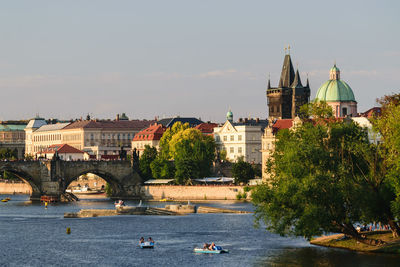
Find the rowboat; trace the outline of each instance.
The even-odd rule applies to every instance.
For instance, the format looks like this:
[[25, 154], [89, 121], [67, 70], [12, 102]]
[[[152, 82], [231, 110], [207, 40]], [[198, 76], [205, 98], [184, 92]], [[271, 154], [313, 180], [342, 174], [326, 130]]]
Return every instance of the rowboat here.
[[140, 248], [144, 249], [145, 248], [154, 248], [154, 243], [152, 242], [144, 242], [139, 244]]
[[218, 250], [212, 250], [200, 248], [195, 248], [194, 251], [196, 253], [207, 253], [214, 254], [229, 253], [229, 250], [222, 249]]

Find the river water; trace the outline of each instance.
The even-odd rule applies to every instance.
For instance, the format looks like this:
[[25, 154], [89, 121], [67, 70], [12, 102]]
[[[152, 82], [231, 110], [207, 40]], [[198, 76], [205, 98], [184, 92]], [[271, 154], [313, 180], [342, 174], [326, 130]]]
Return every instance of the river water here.
[[[43, 205], [30, 203], [26, 195], [9, 196], [13, 199], [6, 203], [0, 203], [0, 266], [174, 266], [400, 266], [400, 257], [392, 255], [379, 255], [360, 253], [336, 249], [329, 249], [311, 245], [303, 238], [289, 238], [269, 233], [262, 229], [254, 229], [253, 214], [193, 214], [185, 216], [121, 216], [73, 219], [63, 219], [64, 212], [74, 212], [84, 208], [114, 208], [111, 200], [84, 200], [74, 203], [50, 205], [46, 210]], [[212, 241], [230, 251], [228, 254], [194, 254], [193, 248]], [[253, 206], [249, 203], [223, 201], [225, 202], [205, 202], [200, 205], [205, 205], [251, 211]], [[142, 236], [146, 238], [150, 236], [156, 241], [156, 247], [152, 249], [141, 249], [137, 247], [138, 239]], [[162, 208], [166, 203], [150, 202], [142, 204]], [[66, 227], [71, 227], [71, 235], [66, 234]], [[127, 205], [137, 205], [137, 202], [128, 202]], [[0, 198], [7, 197], [3, 194]]]

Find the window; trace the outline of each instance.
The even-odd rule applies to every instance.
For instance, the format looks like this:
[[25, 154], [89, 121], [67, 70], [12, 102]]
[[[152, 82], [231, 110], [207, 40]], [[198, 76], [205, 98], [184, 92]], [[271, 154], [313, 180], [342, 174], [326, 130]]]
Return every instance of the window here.
[[240, 135], [238, 135], [238, 141], [241, 141], [242, 140], [242, 136]]
[[277, 112], [280, 112], [280, 106], [277, 106]]
[[347, 115], [347, 108], [345, 107], [343, 108], [342, 109], [342, 115], [343, 117]]
[[234, 153], [234, 147], [230, 147], [230, 153]]
[[94, 138], [94, 134], [90, 134], [90, 140], [93, 140]]
[[238, 153], [241, 154], [242, 154], [242, 147], [238, 147]]
[[230, 141], [234, 141], [234, 135], [231, 135], [230, 137]]
[[227, 141], [227, 136], [223, 136], [223, 141]]
[[220, 141], [220, 137], [217, 135], [215, 138], [218, 143]]

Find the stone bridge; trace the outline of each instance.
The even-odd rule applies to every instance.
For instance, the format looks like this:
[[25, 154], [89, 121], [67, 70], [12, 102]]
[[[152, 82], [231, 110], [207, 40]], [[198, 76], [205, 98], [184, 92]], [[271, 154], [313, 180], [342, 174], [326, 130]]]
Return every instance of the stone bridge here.
[[61, 194], [64, 193], [69, 184], [81, 175], [88, 173], [92, 173], [99, 176], [109, 183], [112, 189], [112, 194], [111, 198], [115, 199], [119, 198], [128, 199], [140, 199], [140, 186], [143, 180], [134, 169], [131, 162], [127, 161], [64, 161], [59, 159], [48, 161], [0, 161], [0, 172], [8, 171], [14, 174], [27, 183], [32, 187], [32, 191], [31, 200], [40, 200], [40, 197], [44, 195], [60, 197]]

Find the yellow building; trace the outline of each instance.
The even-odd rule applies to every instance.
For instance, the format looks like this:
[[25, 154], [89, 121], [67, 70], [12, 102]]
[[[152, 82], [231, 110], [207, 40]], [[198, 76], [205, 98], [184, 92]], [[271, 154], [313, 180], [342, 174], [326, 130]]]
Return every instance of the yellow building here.
[[125, 119], [121, 120], [81, 120], [70, 123], [65, 123], [47, 124], [45, 120], [40, 118], [35, 118], [29, 122], [25, 130], [26, 136], [25, 149], [25, 153], [34, 156], [45, 149], [52, 145], [67, 144], [75, 148], [83, 151], [89, 154], [92, 159], [117, 159], [121, 150], [131, 151], [131, 141], [136, 133], [150, 125], [155, 121], [141, 120], [129, 120]]

